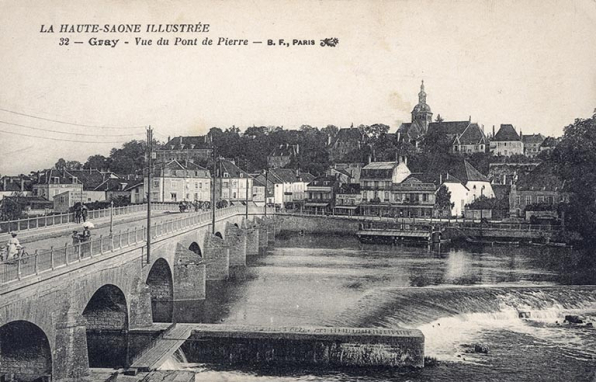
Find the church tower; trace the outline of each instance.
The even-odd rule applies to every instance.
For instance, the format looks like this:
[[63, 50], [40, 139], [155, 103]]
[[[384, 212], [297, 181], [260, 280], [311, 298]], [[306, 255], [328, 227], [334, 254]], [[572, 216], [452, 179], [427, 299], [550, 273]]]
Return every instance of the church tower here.
[[419, 96], [419, 102], [414, 108], [411, 113], [412, 119], [412, 124], [415, 124], [422, 128], [425, 135], [427, 133], [429, 124], [432, 122], [432, 114], [430, 107], [426, 102], [426, 94], [424, 88], [424, 82], [422, 79], [422, 82], [418, 96]]

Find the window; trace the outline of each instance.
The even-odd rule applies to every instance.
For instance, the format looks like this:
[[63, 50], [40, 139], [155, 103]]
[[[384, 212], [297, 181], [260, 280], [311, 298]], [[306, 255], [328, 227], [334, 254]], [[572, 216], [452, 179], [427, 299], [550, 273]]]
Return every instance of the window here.
[[177, 201], [177, 194], [176, 192], [172, 192], [171, 194], [170, 192], [170, 196], [171, 200], [176, 201]]
[[543, 203], [544, 201], [544, 196], [538, 196], [537, 201], [539, 203]]
[[226, 188], [230, 187], [229, 186], [229, 182], [228, 181], [224, 181], [223, 183], [223, 187]]
[[229, 178], [229, 173], [225, 172], [224, 171], [223, 177], [225, 178]]
[[519, 206], [521, 203], [521, 196], [518, 195], [516, 198], [516, 206]]
[[526, 196], [526, 205], [528, 205], [532, 203], [532, 197], [530, 196]]

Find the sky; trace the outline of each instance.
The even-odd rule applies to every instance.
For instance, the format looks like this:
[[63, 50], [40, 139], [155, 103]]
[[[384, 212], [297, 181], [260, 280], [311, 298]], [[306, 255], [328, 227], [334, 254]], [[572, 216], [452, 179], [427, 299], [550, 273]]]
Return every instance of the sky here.
[[[91, 154], [108, 155], [110, 150], [131, 139], [145, 139], [145, 126], [152, 125], [159, 140], [180, 135], [203, 135], [212, 127], [270, 125], [293, 129], [305, 124], [319, 127], [385, 123], [393, 133], [402, 122], [409, 122], [411, 109], [416, 105], [421, 80], [425, 81], [427, 101], [433, 112], [448, 120], [471, 120], [485, 126], [486, 133], [503, 123], [511, 123], [525, 134], [563, 135], [563, 127], [578, 119], [592, 116], [596, 103], [596, 0], [495, 1], [491, 0], [299, 1], [85, 1], [77, 2], [45, 0], [0, 0], [0, 174], [18, 174], [51, 167], [59, 158], [84, 162]], [[208, 33], [114, 33], [80, 34], [40, 33], [41, 25], [53, 25], [57, 33], [61, 24], [142, 24], [198, 24], [210, 24]], [[249, 39], [249, 46], [200, 45], [203, 38]], [[267, 46], [267, 40], [314, 40], [315, 45]], [[172, 46], [174, 37], [198, 38], [200, 46]], [[118, 39], [116, 47], [90, 46], [89, 38]], [[154, 39], [152, 46], [135, 46], [135, 37]], [[338, 38], [336, 47], [320, 47], [320, 39]], [[155, 45], [159, 36], [173, 40], [168, 47]], [[69, 38], [69, 45], [59, 45], [60, 38]]]

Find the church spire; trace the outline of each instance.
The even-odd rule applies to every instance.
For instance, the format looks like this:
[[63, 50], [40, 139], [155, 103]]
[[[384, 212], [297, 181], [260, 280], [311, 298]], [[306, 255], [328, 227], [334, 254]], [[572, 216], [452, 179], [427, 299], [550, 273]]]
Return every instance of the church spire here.
[[418, 95], [419, 97], [419, 104], [426, 104], [426, 94], [424, 88], [424, 81], [423, 79], [420, 87], [420, 91]]

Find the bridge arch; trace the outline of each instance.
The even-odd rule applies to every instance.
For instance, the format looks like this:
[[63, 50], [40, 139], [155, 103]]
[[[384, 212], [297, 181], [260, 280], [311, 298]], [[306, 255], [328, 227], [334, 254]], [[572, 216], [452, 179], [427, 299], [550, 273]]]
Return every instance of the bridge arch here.
[[198, 243], [196, 242], [192, 242], [189, 247], [188, 249], [196, 254], [202, 258], [203, 256], [201, 249]]
[[172, 322], [173, 308], [173, 276], [169, 263], [163, 258], [159, 258], [154, 262], [148, 275], [146, 283], [149, 287], [151, 298], [152, 312], [153, 322]]
[[107, 284], [97, 289], [87, 304], [82, 314], [86, 321], [86, 331], [89, 363], [90, 367], [123, 367], [128, 365], [127, 354], [129, 321], [128, 306], [124, 292], [118, 287], [112, 284]]
[[0, 327], [0, 375], [7, 374], [15, 374], [16, 380], [23, 381], [33, 381], [45, 377], [51, 376], [52, 372], [52, 352], [48, 338], [43, 330], [38, 326], [28, 321], [19, 320], [10, 322]]

